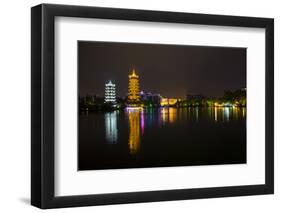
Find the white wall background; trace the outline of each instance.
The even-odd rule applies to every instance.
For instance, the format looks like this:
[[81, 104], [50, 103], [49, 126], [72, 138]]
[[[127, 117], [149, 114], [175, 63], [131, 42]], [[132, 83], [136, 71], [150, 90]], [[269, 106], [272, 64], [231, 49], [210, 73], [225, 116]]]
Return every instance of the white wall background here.
[[[29, 205], [30, 189], [30, 7], [43, 2], [36, 0], [23, 1], [19, 0], [1, 1], [0, 21], [1, 25], [0, 42], [0, 95], [1, 99], [0, 110], [0, 142], [2, 146], [0, 150], [0, 212], [39, 212], [40, 210]], [[125, 0], [121, 1], [111, 0], [67, 0], [45, 0], [44, 3], [49, 3], [112, 7], [189, 12], [202, 13], [234, 15], [269, 17], [275, 18], [275, 133], [275, 195], [256, 196], [229, 198], [207, 199], [151, 203], [118, 205], [49, 210], [52, 212], [120, 212], [124, 213], [129, 212], [212, 212], [221, 213], [256, 212], [280, 212], [281, 208], [281, 147], [279, 143], [281, 139], [281, 109], [281, 76], [279, 71], [281, 67], [279, 59], [281, 54], [280, 40], [281, 36], [281, 3], [277, 0], [252, 1], [248, 0], [198, 0], [194, 1], [182, 0], [156, 0], [152, 1], [138, 0]]]

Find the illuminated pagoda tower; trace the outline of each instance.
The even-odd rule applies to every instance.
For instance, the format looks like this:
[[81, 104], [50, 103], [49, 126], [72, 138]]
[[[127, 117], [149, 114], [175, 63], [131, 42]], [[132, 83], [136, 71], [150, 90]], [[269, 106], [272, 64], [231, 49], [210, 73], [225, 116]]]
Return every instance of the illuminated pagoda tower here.
[[133, 69], [131, 74], [127, 77], [129, 77], [128, 94], [128, 102], [129, 106], [135, 107], [139, 106], [140, 102], [140, 98], [139, 81], [139, 77], [136, 73], [134, 69]]
[[105, 103], [112, 103], [112, 104], [116, 103], [116, 97], [115, 88], [115, 84], [113, 84], [110, 80], [109, 82], [105, 84]]

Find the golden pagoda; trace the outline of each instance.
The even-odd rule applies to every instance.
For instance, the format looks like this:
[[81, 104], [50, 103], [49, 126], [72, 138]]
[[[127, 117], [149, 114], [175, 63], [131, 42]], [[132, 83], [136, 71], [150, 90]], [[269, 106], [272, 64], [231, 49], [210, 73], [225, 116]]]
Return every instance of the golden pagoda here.
[[139, 77], [136, 73], [134, 69], [133, 69], [131, 74], [127, 77], [129, 77], [128, 94], [128, 104], [131, 106], [139, 106], [140, 102], [140, 98], [139, 81]]

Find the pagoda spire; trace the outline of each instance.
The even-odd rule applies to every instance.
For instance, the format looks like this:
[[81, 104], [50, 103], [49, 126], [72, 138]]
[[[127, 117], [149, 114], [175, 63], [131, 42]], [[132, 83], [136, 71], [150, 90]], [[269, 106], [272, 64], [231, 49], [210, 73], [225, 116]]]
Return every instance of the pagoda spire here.
[[137, 76], [136, 73], [135, 69], [133, 68], [131, 76]]

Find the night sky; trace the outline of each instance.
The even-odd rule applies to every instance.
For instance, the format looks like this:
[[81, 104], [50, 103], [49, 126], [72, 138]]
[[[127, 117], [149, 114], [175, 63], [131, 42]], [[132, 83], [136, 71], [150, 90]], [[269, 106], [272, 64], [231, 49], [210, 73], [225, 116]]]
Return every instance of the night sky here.
[[78, 62], [79, 92], [79, 96], [92, 95], [104, 96], [104, 84], [109, 80], [116, 84], [117, 96], [126, 97], [128, 86], [128, 75], [133, 68], [135, 69], [140, 78], [140, 89], [147, 92], [158, 93], [165, 97], [174, 98], [184, 98], [187, 94], [191, 94], [195, 95], [200, 94], [210, 97], [218, 97], [222, 96], [225, 90], [236, 90], [246, 87], [246, 48], [234, 48], [214, 47], [173, 45], [143, 44], [131, 43], [101, 42], [94, 42], [78, 41]]

